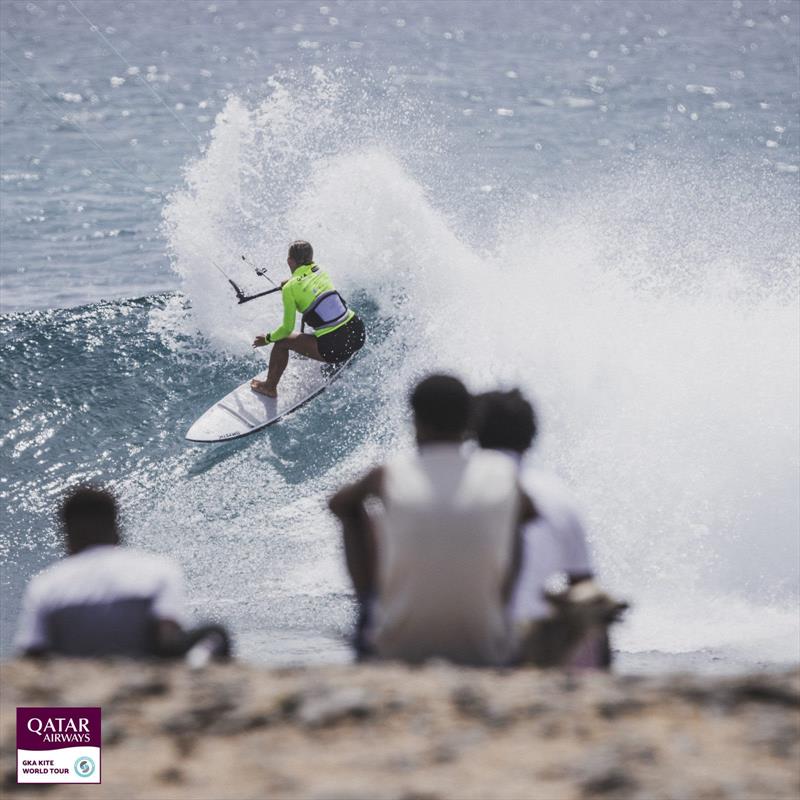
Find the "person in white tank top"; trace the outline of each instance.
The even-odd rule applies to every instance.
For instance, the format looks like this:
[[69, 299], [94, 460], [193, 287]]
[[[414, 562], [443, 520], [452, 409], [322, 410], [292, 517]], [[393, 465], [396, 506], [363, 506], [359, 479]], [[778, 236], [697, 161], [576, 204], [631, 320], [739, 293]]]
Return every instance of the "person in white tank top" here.
[[[331, 497], [330, 508], [343, 522], [346, 558], [357, 595], [369, 619], [365, 626], [364, 649], [372, 656], [416, 663], [436, 657], [467, 665], [498, 665], [506, 663], [512, 654], [512, 630], [506, 606], [519, 562], [521, 520], [533, 517], [532, 505], [519, 488], [514, 463], [497, 453], [466, 448], [463, 441], [471, 415], [471, 398], [462, 383], [451, 376], [435, 375], [423, 380], [411, 395], [418, 450], [396, 456]], [[365, 503], [371, 496], [380, 499], [380, 509], [368, 515]]]

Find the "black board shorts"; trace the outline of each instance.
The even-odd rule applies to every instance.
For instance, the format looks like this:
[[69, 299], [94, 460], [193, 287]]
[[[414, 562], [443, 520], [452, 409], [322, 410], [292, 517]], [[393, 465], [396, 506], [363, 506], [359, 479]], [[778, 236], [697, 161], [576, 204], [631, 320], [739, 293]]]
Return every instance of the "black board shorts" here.
[[363, 346], [366, 340], [365, 328], [360, 318], [356, 315], [351, 320], [341, 327], [331, 332], [318, 337], [317, 343], [320, 354], [324, 361], [332, 364], [339, 363], [346, 360]]

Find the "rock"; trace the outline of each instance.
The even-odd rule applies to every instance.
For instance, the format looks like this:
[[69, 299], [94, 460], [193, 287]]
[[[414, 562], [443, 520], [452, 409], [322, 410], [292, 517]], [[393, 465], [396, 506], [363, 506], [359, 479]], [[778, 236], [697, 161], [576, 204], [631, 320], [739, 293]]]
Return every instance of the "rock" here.
[[[7, 793], [24, 791], [28, 788], [25, 785], [17, 783], [17, 778], [16, 765], [11, 769], [9, 769], [4, 772], [2, 782], [0, 785], [2, 787], [3, 797]], [[39, 790], [44, 789], [45, 791], [51, 787], [45, 783], [41, 785], [34, 785], [34, 790]]]
[[600, 715], [605, 718], [611, 720], [615, 719], [623, 715], [628, 715], [640, 713], [645, 706], [641, 701], [631, 698], [620, 697], [616, 699], [602, 702], [597, 706], [597, 710]]
[[456, 688], [451, 695], [452, 703], [459, 712], [465, 716], [475, 718], [496, 727], [503, 727], [511, 723], [511, 715], [491, 703], [485, 693], [469, 685]]
[[184, 782], [184, 775], [182, 771], [174, 766], [161, 771], [156, 777], [161, 782], [169, 784], [176, 784]]
[[611, 795], [615, 798], [620, 798], [630, 793], [637, 785], [630, 773], [621, 766], [613, 765], [606, 765], [590, 772], [579, 782], [584, 795], [588, 797], [600, 795]]
[[730, 694], [733, 702], [751, 702], [772, 704], [784, 706], [791, 708], [800, 708], [800, 693], [795, 689], [776, 684], [766, 680], [748, 680], [733, 687]]
[[147, 677], [140, 680], [125, 683], [117, 689], [110, 699], [110, 704], [117, 704], [134, 703], [139, 701], [143, 698], [160, 696], [166, 694], [169, 689], [169, 684], [165, 681], [158, 678]]
[[294, 715], [302, 725], [312, 728], [334, 725], [345, 719], [364, 719], [375, 714], [377, 710], [375, 700], [363, 689], [358, 686], [325, 691], [302, 698]]
[[624, 766], [624, 756], [619, 750], [610, 748], [603, 748], [588, 753], [578, 769], [579, 784], [584, 796], [611, 795], [615, 798], [627, 796], [637, 787], [637, 783], [629, 769]]
[[488, 736], [484, 729], [476, 726], [468, 730], [451, 733], [435, 744], [431, 752], [431, 759], [437, 763], [445, 763], [457, 760], [465, 750], [485, 742]]
[[485, 718], [488, 713], [488, 702], [486, 697], [483, 693], [471, 686], [467, 685], [459, 687], [452, 692], [451, 698], [454, 705], [458, 711], [467, 716], [481, 718]]
[[226, 736], [232, 736], [267, 726], [272, 723], [273, 717], [268, 714], [257, 712], [252, 713], [246, 712], [241, 713], [227, 714], [218, 719], [209, 726], [207, 730], [209, 735]]
[[124, 740], [126, 735], [124, 727], [120, 724], [105, 722], [102, 727], [102, 742], [103, 746], [113, 746], [118, 744]]

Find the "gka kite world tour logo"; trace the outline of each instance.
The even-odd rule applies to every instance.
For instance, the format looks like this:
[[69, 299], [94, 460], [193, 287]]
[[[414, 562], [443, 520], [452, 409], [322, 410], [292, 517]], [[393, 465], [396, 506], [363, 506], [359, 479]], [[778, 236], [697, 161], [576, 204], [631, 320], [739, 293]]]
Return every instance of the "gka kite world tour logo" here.
[[100, 783], [101, 709], [92, 707], [74, 708], [17, 708], [17, 783]]

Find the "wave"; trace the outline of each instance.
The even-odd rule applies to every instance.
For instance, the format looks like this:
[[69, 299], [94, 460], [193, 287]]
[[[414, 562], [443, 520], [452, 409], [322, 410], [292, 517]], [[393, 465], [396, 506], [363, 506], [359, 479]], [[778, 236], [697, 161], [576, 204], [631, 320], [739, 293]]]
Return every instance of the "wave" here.
[[[650, 158], [550, 192], [525, 191], [487, 212], [487, 195], [460, 192], [458, 155], [447, 153], [446, 136], [400, 94], [389, 92], [380, 108], [369, 107], [352, 80], [318, 70], [273, 81], [263, 101], [231, 97], [217, 119], [209, 148], [186, 172], [186, 186], [170, 196], [163, 225], [181, 294], [6, 318], [15, 401], [2, 451], [14, 470], [15, 507], [44, 516], [67, 481], [96, 475], [116, 484], [130, 510], [133, 539], [181, 558], [190, 576], [195, 605], [227, 617], [246, 638], [274, 629], [344, 630], [350, 611], [335, 526], [324, 510], [324, 496], [396, 447], [411, 447], [406, 391], [419, 376], [434, 369], [458, 373], [474, 390], [519, 384], [536, 402], [544, 425], [535, 460], [563, 475], [583, 503], [602, 580], [637, 606], [619, 641], [627, 651], [741, 648], [751, 659], [798, 660], [798, 493], [800, 434], [798, 294], [798, 234], [794, 219], [795, 187], [751, 165], [704, 162], [685, 154]], [[214, 262], [243, 284], [258, 281], [240, 255], [283, 278], [286, 244], [307, 237], [345, 295], [367, 319], [371, 338], [357, 365], [322, 400], [253, 441], [207, 450], [183, 444], [182, 432], [205, 407], [259, 368], [249, 343], [279, 317], [279, 301], [272, 298], [239, 307]], [[12, 523], [9, 536], [36, 540]], [[431, 157], [450, 161], [446, 169], [431, 169]]]
[[[797, 659], [798, 522], [798, 235], [794, 223], [795, 189], [754, 165], [707, 163], [690, 155], [647, 158], [556, 194], [522, 193], [515, 207], [506, 205], [494, 230], [483, 228], [483, 247], [473, 246], [486, 209], [446, 185], [430, 187], [430, 174], [398, 142], [377, 142], [357, 127], [358, 115], [339, 117], [328, 112], [341, 101], [336, 82], [318, 72], [310, 83], [280, 85], [259, 105], [232, 96], [218, 120], [209, 154], [190, 168], [186, 189], [175, 196], [165, 215], [175, 265], [192, 303], [191, 322], [223, 352], [244, 352], [245, 340], [263, 324], [262, 309], [238, 309], [209, 288], [220, 281], [202, 251], [222, 260], [244, 247], [268, 264], [282, 265], [286, 242], [307, 237], [346, 293], [361, 291], [374, 301], [389, 330], [380, 344], [372, 344], [368, 380], [384, 413], [374, 422], [385, 448], [367, 447], [356, 461], [365, 465], [387, 448], [407, 444], [406, 390], [418, 375], [439, 368], [462, 375], [474, 389], [516, 384], [536, 398], [545, 426], [536, 458], [568, 479], [586, 508], [601, 574], [606, 582], [641, 608], [622, 638], [628, 649], [650, 647], [656, 629], [661, 648], [724, 645], [743, 636], [761, 641], [768, 620], [790, 656]], [[316, 122], [310, 132], [301, 122], [308, 113]]]

